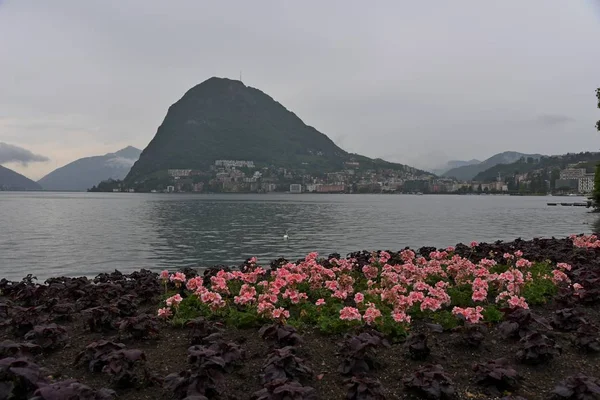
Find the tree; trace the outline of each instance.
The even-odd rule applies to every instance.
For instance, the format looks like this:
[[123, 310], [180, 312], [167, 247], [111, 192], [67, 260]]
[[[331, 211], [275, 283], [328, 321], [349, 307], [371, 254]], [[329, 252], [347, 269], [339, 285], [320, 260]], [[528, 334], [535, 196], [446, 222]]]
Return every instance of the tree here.
[[[594, 205], [595, 211], [600, 211], [600, 163], [596, 165], [594, 180], [594, 188], [592, 198]], [[598, 102], [597, 106], [600, 110], [600, 88], [596, 89], [596, 94]], [[596, 125], [597, 130], [600, 131], [600, 121], [598, 121]]]

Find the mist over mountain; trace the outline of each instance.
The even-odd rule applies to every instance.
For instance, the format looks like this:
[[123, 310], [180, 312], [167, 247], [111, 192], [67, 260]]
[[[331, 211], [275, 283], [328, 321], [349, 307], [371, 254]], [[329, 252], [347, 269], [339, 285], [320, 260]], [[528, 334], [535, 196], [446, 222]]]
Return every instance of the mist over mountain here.
[[141, 150], [129, 146], [114, 153], [110, 153], [100, 156], [94, 156], [79, 159], [68, 164], [53, 171], [39, 180], [38, 183], [42, 186], [44, 190], [63, 191], [84, 191], [101, 181], [109, 179], [123, 179], [129, 172], [131, 168], [141, 153]]

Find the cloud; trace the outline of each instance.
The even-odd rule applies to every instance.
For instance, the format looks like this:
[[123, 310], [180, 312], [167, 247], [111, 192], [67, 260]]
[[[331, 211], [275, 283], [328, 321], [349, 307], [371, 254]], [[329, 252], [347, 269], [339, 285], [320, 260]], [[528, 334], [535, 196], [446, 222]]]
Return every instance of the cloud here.
[[41, 155], [35, 154], [28, 150], [20, 147], [2, 142], [0, 142], [0, 164], [14, 162], [19, 163], [25, 166], [30, 163], [35, 162], [45, 162], [50, 161], [48, 157]]
[[539, 124], [547, 126], [551, 126], [562, 125], [575, 121], [574, 119], [568, 116], [557, 114], [544, 114], [539, 116], [538, 116], [536, 120]]

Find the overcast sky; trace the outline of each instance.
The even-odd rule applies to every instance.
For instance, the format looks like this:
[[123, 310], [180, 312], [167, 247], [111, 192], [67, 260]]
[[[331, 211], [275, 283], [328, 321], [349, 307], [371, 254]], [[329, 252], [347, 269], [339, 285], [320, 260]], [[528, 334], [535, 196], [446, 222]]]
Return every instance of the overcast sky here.
[[244, 83], [264, 91], [347, 150], [422, 167], [452, 159], [483, 159], [505, 150], [551, 154], [600, 149], [600, 138], [594, 127], [600, 113], [596, 108], [595, 88], [600, 87], [600, 0], [465, 0], [429, 2], [410, 0], [347, 1], [283, 0], [229, 1], [165, 0], [0, 0], [0, 138], [5, 150], [18, 146], [30, 152], [32, 159], [3, 160], [4, 165], [35, 179], [77, 158], [115, 151], [130, 144], [143, 149], [154, 135], [168, 108], [193, 86], [215, 75], [237, 79], [242, 69]]

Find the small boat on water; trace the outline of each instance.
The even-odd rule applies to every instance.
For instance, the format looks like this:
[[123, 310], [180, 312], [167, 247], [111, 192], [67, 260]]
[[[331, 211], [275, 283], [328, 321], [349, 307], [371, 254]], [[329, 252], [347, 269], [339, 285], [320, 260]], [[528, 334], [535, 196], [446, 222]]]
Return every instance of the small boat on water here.
[[571, 206], [574, 204], [572, 203], [561, 203], [561, 206]]
[[548, 206], [557, 206], [557, 203], [547, 203]]

